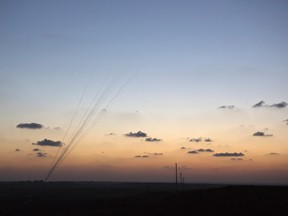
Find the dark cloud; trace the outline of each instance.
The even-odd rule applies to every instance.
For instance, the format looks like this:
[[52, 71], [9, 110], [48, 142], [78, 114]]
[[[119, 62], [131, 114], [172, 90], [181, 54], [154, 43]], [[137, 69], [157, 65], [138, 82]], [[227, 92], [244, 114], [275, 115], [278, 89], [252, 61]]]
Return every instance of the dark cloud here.
[[63, 145], [64, 144], [60, 141], [54, 141], [46, 139], [45, 139], [41, 141], [37, 141], [36, 143], [33, 143], [33, 145], [48, 146], [59, 147]]
[[162, 139], [152, 138], [146, 138], [145, 141], [148, 142], [160, 142], [161, 140]]
[[288, 104], [287, 103], [283, 101], [284, 102], [277, 103], [270, 106], [272, 107], [281, 108], [285, 108]]
[[36, 154], [37, 157], [47, 157], [47, 154], [46, 153], [38, 152]]
[[182, 150], [185, 150], [187, 148], [183, 146], [184, 147], [179, 148]]
[[154, 153], [155, 156], [162, 156], [164, 154], [162, 153]]
[[235, 106], [233, 105], [229, 105], [227, 106], [221, 106], [218, 108], [223, 109], [230, 109], [230, 110], [235, 108]]
[[201, 152], [214, 152], [214, 150], [210, 149], [199, 149], [196, 151]]
[[265, 106], [265, 102], [263, 100], [259, 102], [252, 106], [254, 108], [259, 108]]
[[198, 154], [199, 152], [195, 150], [191, 151], [188, 151], [188, 154]]
[[209, 138], [208, 138], [203, 141], [207, 142], [211, 142], [213, 141]]
[[259, 131], [255, 133], [254, 132], [253, 136], [266, 137], [270, 137], [274, 135], [270, 134], [266, 134], [263, 132], [259, 132]]
[[193, 142], [197, 142], [197, 143], [202, 141], [202, 139], [200, 138], [193, 138], [188, 141]]
[[18, 149], [15, 149], [16, 152], [20, 151], [20, 149], [16, 148]]
[[197, 150], [188, 151], [189, 154], [196, 154], [204, 152], [208, 152], [211, 153], [215, 151], [211, 149], [199, 149]]
[[131, 132], [127, 134], [125, 134], [125, 136], [132, 137], [147, 137], [147, 134], [143, 132], [139, 131], [135, 133], [133, 133]]
[[288, 124], [288, 119], [282, 121], [285, 122], [286, 122], [287, 126]]
[[287, 107], [288, 104], [285, 102], [284, 101], [279, 103], [275, 103], [271, 105], [265, 105], [267, 104], [263, 101], [261, 101], [259, 102], [251, 107], [253, 107], [253, 108], [268, 107], [283, 108]]
[[213, 154], [213, 156], [218, 157], [240, 157], [244, 156], [244, 154], [240, 152], [241, 153], [235, 153], [237, 152], [231, 153], [226, 152], [224, 153], [219, 153]]
[[22, 129], [42, 129], [43, 127], [43, 125], [36, 123], [21, 123], [19, 124], [15, 127]]

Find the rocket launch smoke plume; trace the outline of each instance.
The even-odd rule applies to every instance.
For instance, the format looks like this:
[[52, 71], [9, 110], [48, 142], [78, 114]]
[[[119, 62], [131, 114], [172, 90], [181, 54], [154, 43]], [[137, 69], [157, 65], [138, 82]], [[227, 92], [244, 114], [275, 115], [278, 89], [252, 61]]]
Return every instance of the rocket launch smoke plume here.
[[[79, 110], [84, 97], [90, 84], [90, 78], [83, 93], [80, 98], [75, 111], [71, 119], [68, 127], [62, 140], [65, 145], [59, 146], [58, 150], [52, 162], [51, 166], [45, 179], [47, 182], [53, 173], [60, 165], [74, 148], [80, 143], [83, 139], [93, 128], [103, 116], [107, 111], [110, 107], [112, 103], [119, 95], [123, 89], [129, 82], [132, 77], [131, 77], [123, 84], [119, 88], [115, 90], [114, 88], [118, 81], [115, 76], [113, 79], [107, 79], [100, 88], [99, 87], [94, 97], [85, 112], [82, 116], [79, 122], [76, 122], [76, 126], [72, 133], [68, 136]], [[68, 137], [68, 141], [65, 143], [66, 137]]]

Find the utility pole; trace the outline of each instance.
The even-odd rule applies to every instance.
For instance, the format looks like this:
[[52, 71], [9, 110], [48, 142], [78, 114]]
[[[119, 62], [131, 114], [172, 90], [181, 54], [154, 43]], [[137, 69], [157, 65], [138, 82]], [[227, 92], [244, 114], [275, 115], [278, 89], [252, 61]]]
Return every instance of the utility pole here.
[[175, 172], [176, 176], [175, 174], [176, 178], [176, 191], [178, 191], [178, 174], [177, 167], [177, 163], [175, 163], [175, 170], [176, 174]]

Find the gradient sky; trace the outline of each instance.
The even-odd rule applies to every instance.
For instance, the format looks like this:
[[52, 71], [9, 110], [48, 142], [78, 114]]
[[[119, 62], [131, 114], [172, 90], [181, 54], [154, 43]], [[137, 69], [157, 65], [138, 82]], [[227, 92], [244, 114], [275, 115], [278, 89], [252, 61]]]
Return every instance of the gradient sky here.
[[[82, 94], [87, 89], [72, 128], [76, 127], [101, 85], [114, 78], [110, 100], [126, 81], [130, 80], [98, 123], [65, 159], [50, 180], [140, 181], [174, 182], [174, 164], [177, 163], [187, 182], [253, 183], [288, 184], [288, 107], [279, 108], [280, 102], [288, 102], [288, 2], [284, 0], [218, 0], [180, 0], [132, 1], [53, 0], [47, 1], [25, 0], [0, 0], [0, 180], [23, 180], [44, 179], [57, 151], [57, 147], [31, 145], [45, 139], [56, 141], [62, 140]], [[146, 132], [147, 137], [161, 139], [161, 141], [147, 142], [145, 137], [127, 137], [126, 133]], [[44, 126], [40, 129], [16, 128], [20, 123], [37, 123]], [[256, 108], [251, 107], [262, 100], [266, 102], [263, 106]], [[190, 142], [194, 138], [201, 138], [202, 142]], [[263, 132], [264, 136], [252, 136], [257, 132]], [[202, 152], [198, 149], [209, 149], [214, 152]], [[213, 142], [206, 142], [209, 137]]]

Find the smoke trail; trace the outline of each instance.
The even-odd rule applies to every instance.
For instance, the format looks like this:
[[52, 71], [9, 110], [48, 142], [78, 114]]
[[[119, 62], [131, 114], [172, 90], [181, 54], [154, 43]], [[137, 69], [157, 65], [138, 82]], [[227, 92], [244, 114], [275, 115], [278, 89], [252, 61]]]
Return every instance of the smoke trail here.
[[[51, 176], [56, 168], [61, 164], [70, 152], [74, 149], [76, 145], [80, 143], [82, 140], [92, 129], [104, 115], [114, 100], [118, 97], [121, 92], [130, 81], [132, 77], [132, 75], [118, 90], [110, 100], [108, 100], [109, 96], [112, 92], [113, 87], [115, 83], [116, 79], [111, 80], [110, 82], [106, 80], [106, 81], [97, 91], [95, 96], [85, 112], [77, 126], [72, 134], [68, 140], [67, 144], [60, 155], [60, 148], [59, 148], [51, 166], [45, 179], [47, 182]], [[66, 132], [64, 138], [67, 135], [76, 116], [81, 103], [88, 88], [88, 85], [87, 85], [84, 92], [81, 97], [76, 110], [71, 120], [67, 131]], [[103, 109], [100, 111], [101, 106], [105, 104], [107, 102]]]

